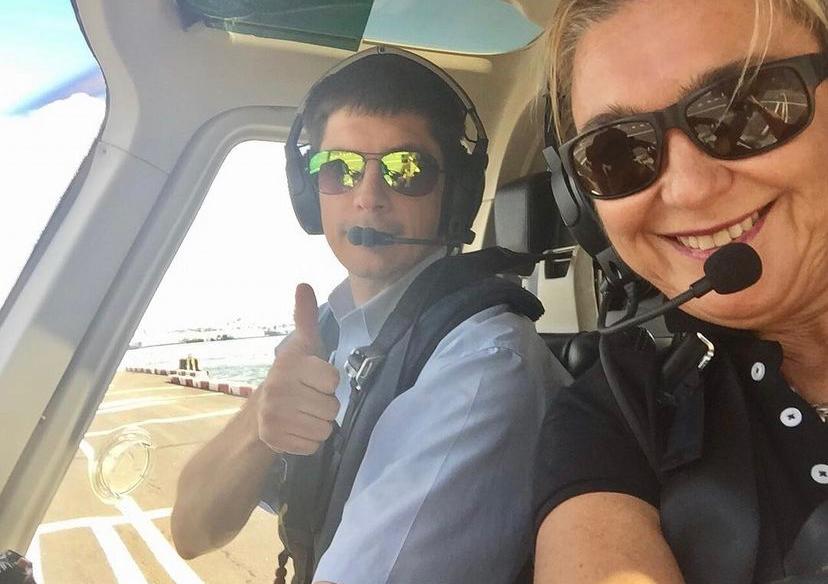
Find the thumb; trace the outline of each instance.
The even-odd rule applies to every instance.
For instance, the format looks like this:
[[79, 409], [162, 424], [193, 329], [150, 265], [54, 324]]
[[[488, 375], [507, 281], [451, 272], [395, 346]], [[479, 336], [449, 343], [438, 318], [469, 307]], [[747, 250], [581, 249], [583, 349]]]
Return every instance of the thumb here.
[[308, 284], [302, 283], [297, 286], [295, 294], [295, 306], [294, 313], [295, 333], [298, 339], [308, 353], [318, 355], [323, 351], [318, 322], [318, 308], [314, 289]]

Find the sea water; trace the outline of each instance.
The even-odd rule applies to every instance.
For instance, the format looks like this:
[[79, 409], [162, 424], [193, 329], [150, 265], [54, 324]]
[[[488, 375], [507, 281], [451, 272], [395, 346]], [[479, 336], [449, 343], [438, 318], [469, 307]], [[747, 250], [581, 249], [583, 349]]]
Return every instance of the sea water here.
[[274, 349], [285, 336], [267, 336], [251, 338], [185, 343], [143, 347], [127, 350], [119, 369], [128, 367], [149, 368], [178, 369], [179, 360], [191, 355], [198, 359], [200, 369], [209, 373], [210, 377], [220, 380], [256, 386], [263, 381], [273, 361]]

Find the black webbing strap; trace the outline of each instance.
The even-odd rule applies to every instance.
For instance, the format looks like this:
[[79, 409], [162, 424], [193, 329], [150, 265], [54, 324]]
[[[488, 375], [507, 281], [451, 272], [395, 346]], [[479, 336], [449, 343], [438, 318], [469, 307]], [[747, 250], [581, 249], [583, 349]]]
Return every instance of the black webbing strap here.
[[524, 268], [527, 264], [536, 262], [540, 256], [513, 252], [504, 248], [494, 247], [475, 252], [442, 258], [425, 269], [408, 288], [370, 346], [356, 348], [349, 358], [346, 368], [351, 378], [351, 388], [359, 391], [365, 388], [387, 354], [428, 306], [454, 292], [496, 274], [516, 273]]
[[[696, 584], [751, 584], [758, 546], [759, 528], [758, 509], [750, 425], [737, 374], [728, 361], [717, 360], [717, 367], [705, 371], [704, 379], [699, 375], [697, 362], [705, 353], [704, 343], [697, 345], [692, 339], [673, 348], [674, 355], [687, 352], [678, 362], [667, 360], [639, 337], [619, 335], [600, 338], [601, 362], [614, 397], [632, 433], [662, 485], [659, 509], [662, 530], [687, 581]], [[654, 399], [658, 402], [657, 415], [653, 410]]]
[[703, 456], [697, 461], [671, 472], [662, 489], [660, 511], [663, 532], [687, 581], [695, 583], [716, 584], [723, 582], [735, 584], [752, 584], [759, 542], [759, 510], [751, 426], [738, 375], [730, 361], [719, 359], [716, 367], [709, 369], [706, 376]]
[[[501, 305], [508, 305], [512, 312], [523, 315], [535, 321], [544, 313], [543, 305], [537, 298], [514, 283], [502, 278], [491, 278], [460, 289], [436, 302], [429, 309], [416, 323], [398, 384], [398, 392], [401, 393], [412, 386], [439, 343], [455, 328], [470, 317], [490, 307]], [[463, 310], [459, 311], [455, 308], [462, 302]]]
[[[369, 371], [365, 379], [352, 379], [351, 397], [341, 427], [332, 440], [331, 464], [321, 492], [320, 508], [326, 510], [324, 524], [316, 539], [315, 550], [317, 561], [330, 544], [339, 522], [374, 424], [390, 402], [413, 385], [426, 362], [445, 335], [459, 324], [487, 307], [508, 304], [516, 312], [535, 320], [544, 312], [540, 302], [517, 284], [494, 276], [517, 266], [525, 266], [528, 256], [497, 248], [490, 248], [480, 252], [444, 258], [424, 270], [410, 286], [384, 324], [371, 346], [361, 348], [351, 354], [354, 371]], [[367, 368], [355, 360], [361, 357], [371, 359], [372, 366]]]
[[[358, 348], [349, 357], [346, 369], [353, 374], [351, 396], [341, 428], [337, 428], [317, 453], [308, 457], [291, 457], [293, 482], [287, 490], [287, 517], [282, 519], [281, 531], [294, 562], [297, 582], [309, 582], [313, 575], [313, 568], [330, 543], [339, 521], [373, 426], [387, 404], [415, 381], [422, 365], [448, 330], [485, 307], [506, 303], [513, 305], [517, 311], [535, 319], [543, 312], [539, 301], [515, 284], [493, 276], [502, 273], [520, 273], [530, 261], [533, 265], [539, 258], [529, 254], [519, 254], [500, 248], [489, 248], [481, 251], [443, 258], [427, 267], [408, 287], [371, 345]], [[320, 325], [326, 346], [336, 347], [338, 334], [334, 319], [324, 312]], [[429, 325], [417, 328], [419, 343], [415, 350], [410, 350], [409, 343], [415, 331], [413, 325], [436, 305], [444, 309], [439, 319], [429, 318]], [[403, 369], [411, 382], [404, 384], [399, 382]], [[373, 391], [370, 385], [381, 376], [383, 380]], [[485, 283], [485, 294], [480, 285], [487, 279], [494, 281]], [[419, 351], [429, 351], [425, 359]], [[413, 359], [413, 366], [406, 365], [409, 358]], [[456, 293], [453, 301], [446, 300]]]

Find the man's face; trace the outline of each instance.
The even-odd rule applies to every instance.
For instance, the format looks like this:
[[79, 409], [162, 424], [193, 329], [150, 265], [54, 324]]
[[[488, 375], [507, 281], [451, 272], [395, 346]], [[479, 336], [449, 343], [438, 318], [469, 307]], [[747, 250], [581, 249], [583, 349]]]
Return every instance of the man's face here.
[[[379, 160], [367, 160], [363, 178], [352, 189], [340, 194], [319, 194], [323, 231], [332, 250], [352, 278], [365, 281], [376, 293], [392, 283], [439, 246], [397, 244], [373, 247], [355, 246], [347, 240], [347, 231], [353, 227], [371, 228], [401, 237], [414, 238], [436, 238], [444, 187], [443, 173], [431, 192], [422, 196], [412, 197], [395, 192], [383, 179]], [[397, 150], [419, 151], [435, 158], [442, 169], [444, 165], [441, 149], [433, 137], [425, 118], [417, 114], [371, 115], [359, 113], [349, 109], [341, 109], [334, 112], [328, 119], [320, 145], [320, 150], [345, 150], [363, 153], [379, 154]]]

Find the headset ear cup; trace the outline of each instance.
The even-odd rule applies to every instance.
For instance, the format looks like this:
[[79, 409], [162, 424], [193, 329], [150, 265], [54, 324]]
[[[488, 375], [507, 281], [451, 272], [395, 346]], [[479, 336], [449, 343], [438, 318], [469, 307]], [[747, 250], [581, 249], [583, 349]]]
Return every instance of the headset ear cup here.
[[321, 211], [319, 204], [319, 196], [308, 171], [307, 154], [302, 154], [297, 146], [289, 143], [286, 147], [286, 171], [289, 193], [295, 214], [300, 224], [306, 233], [314, 235], [322, 233]]
[[441, 222], [441, 233], [450, 241], [462, 243], [472, 243], [475, 234], [471, 229], [481, 204], [485, 187], [485, 170], [488, 162], [488, 158], [485, 144], [476, 146], [474, 152], [470, 154], [461, 147], [451, 174], [447, 176]]
[[319, 193], [308, 172], [307, 161], [299, 151], [299, 139], [304, 127], [303, 117], [310, 97], [325, 80], [341, 72], [362, 59], [382, 55], [398, 59], [406, 59], [422, 66], [444, 83], [455, 96], [458, 103], [474, 126], [474, 147], [471, 154], [458, 143], [457, 149], [462, 149], [462, 156], [456, 159], [461, 164], [454, 164], [453, 156], [447, 156], [446, 164], [450, 171], [445, 177], [445, 185], [438, 234], [450, 242], [471, 242], [474, 236], [471, 226], [481, 204], [485, 181], [485, 170], [488, 159], [486, 154], [488, 142], [485, 130], [473, 104], [463, 88], [445, 71], [414, 53], [401, 49], [379, 45], [362, 51], [343, 61], [330, 70], [313, 85], [297, 109], [297, 115], [291, 127], [286, 144], [286, 159], [288, 186], [294, 210], [298, 220], [305, 231], [310, 234], [322, 233]]
[[607, 237], [591, 201], [572, 180], [565, 171], [555, 148], [547, 147], [543, 152], [550, 171], [551, 188], [563, 221], [581, 247], [598, 262], [606, 276], [612, 283], [621, 283], [633, 280], [638, 277], [619, 256]]

